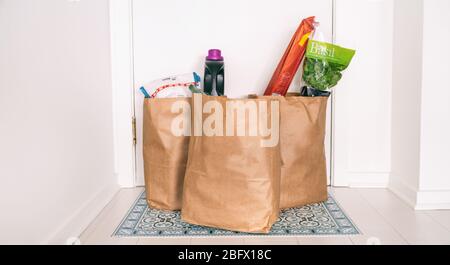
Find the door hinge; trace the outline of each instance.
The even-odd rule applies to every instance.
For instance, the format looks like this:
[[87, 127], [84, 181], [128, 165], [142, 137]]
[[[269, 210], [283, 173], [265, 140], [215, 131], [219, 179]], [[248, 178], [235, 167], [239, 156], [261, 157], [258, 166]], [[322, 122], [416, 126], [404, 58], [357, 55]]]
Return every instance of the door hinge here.
[[136, 129], [136, 118], [134, 117], [132, 117], [132, 127], [133, 139], [133, 143], [135, 146], [137, 142]]

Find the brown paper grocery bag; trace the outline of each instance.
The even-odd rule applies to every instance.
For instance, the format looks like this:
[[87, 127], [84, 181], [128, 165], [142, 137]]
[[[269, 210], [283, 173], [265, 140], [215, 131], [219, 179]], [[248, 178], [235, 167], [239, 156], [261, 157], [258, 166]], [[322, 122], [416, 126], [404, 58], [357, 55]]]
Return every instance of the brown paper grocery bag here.
[[[267, 233], [278, 217], [279, 205], [280, 157], [278, 140], [276, 145], [271, 147], [261, 147], [261, 140], [264, 136], [220, 136], [216, 135], [208, 136], [196, 136], [194, 132], [190, 139], [189, 156], [185, 177], [181, 218], [188, 223], [251, 233]], [[192, 121], [193, 131], [195, 131], [195, 123], [202, 120], [208, 121], [207, 117], [217, 110], [212, 110], [210, 102], [217, 101], [223, 110], [231, 99], [194, 94]], [[268, 102], [268, 122], [274, 117], [274, 122], [278, 122], [278, 110], [276, 115], [271, 114], [271, 100], [263, 99], [242, 99], [243, 103], [252, 101], [259, 106], [259, 101]], [[196, 115], [196, 111], [203, 109], [208, 109], [207, 114]], [[249, 118], [244, 121], [247, 129], [250, 125]], [[226, 121], [225, 110], [221, 118]], [[201, 104], [194, 102], [200, 98]]]
[[281, 171], [281, 187], [280, 208], [285, 208], [294, 207], [327, 200], [327, 183], [326, 162], [324, 145], [327, 103], [328, 97], [304, 97], [293, 94], [289, 94], [285, 97], [280, 97], [280, 143], [282, 164]]
[[[190, 123], [190, 98], [146, 98], [144, 102], [143, 129], [143, 147], [144, 169], [145, 181], [147, 200], [149, 207], [167, 210], [179, 210], [181, 207], [183, 183], [187, 159], [189, 142], [189, 136], [183, 135], [174, 135], [172, 128], [173, 119], [179, 118], [182, 108], [188, 109], [188, 120]], [[175, 107], [175, 111], [171, 112], [173, 107]]]

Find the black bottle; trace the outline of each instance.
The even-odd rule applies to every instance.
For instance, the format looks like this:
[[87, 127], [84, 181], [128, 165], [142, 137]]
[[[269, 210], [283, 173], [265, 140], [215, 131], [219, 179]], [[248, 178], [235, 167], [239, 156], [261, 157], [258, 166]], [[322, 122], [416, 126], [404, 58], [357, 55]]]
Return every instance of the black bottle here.
[[210, 49], [206, 58], [205, 64], [204, 83], [204, 93], [208, 95], [212, 95], [223, 96], [224, 94], [224, 63], [223, 58], [219, 49]]

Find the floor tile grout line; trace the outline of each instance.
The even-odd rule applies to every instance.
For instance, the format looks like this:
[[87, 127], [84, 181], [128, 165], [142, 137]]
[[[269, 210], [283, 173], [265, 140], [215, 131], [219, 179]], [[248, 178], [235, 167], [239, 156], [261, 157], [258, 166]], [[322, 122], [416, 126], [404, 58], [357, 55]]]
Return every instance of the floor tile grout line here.
[[428, 212], [424, 212], [425, 215], [429, 217], [432, 221], [436, 223], [447, 231], [450, 232], [450, 229], [448, 228], [444, 225], [438, 220], [434, 217]]
[[[337, 189], [333, 187], [331, 187], [330, 190], [330, 192], [333, 196], [333, 198], [339, 206], [340, 208], [341, 206], [343, 213], [345, 210], [345, 208], [343, 207], [341, 202], [339, 202], [338, 198], [336, 198], [334, 191]], [[354, 220], [355, 219], [351, 219], [350, 214], [349, 215], [347, 211], [347, 214], [346, 214], [349, 220], [351, 220], [351, 221], [357, 230], [360, 236], [364, 235], [364, 234], [361, 228], [360, 229]], [[350, 241], [352, 245], [356, 245], [354, 241], [351, 239], [353, 238], [347, 235], [346, 238]], [[297, 239], [300, 240], [300, 239], [301, 238]]]
[[110, 237], [114, 237], [116, 233], [118, 230], [126, 220], [128, 216], [132, 211], [134, 207], [141, 197], [145, 190], [141, 191], [140, 192], [137, 196], [132, 202], [130, 207], [128, 207], [128, 209], [125, 214], [116, 226], [116, 227], [112, 233], [111, 232]]
[[[353, 244], [351, 245], [356, 245], [356, 242], [355, 244], [354, 239], [353, 241], [351, 237], [348, 237], [349, 241]], [[362, 233], [361, 236], [363, 235]]]
[[[406, 242], [407, 245], [411, 245], [411, 244], [403, 235], [400, 231], [398, 231], [396, 227], [376, 208], [367, 198], [363, 196], [360, 189], [356, 188], [355, 187], [356, 192], [360, 195], [361, 198], [367, 202], [369, 206], [371, 206], [373, 210], [378, 213], [385, 222], [391, 227], [404, 242]], [[390, 191], [386, 189], [387, 192], [391, 192]]]
[[[384, 221], [385, 221], [388, 226], [405, 242], [407, 243], [407, 241], [399, 234], [397, 230], [393, 228], [391, 224], [385, 220], [384, 216], [363, 196], [361, 194], [358, 190], [357, 188], [344, 188], [347, 189], [352, 190], [356, 192], [356, 193], [360, 198], [360, 199], [364, 200], [371, 209]], [[360, 245], [355, 241], [357, 237], [350, 237], [349, 235], [349, 238], [353, 245]], [[367, 233], [366, 233], [361, 229], [362, 234], [361, 232], [360, 236], [371, 236]]]
[[[346, 235], [345, 236], [337, 237], [324, 237], [320, 239], [346, 239], [346, 241], [351, 243], [351, 245], [355, 245], [355, 244], [351, 239], [352, 236]], [[309, 245], [307, 244], [302, 244], [302, 239], [307, 241], [309, 237], [297, 237], [297, 244], [300, 245]], [[321, 237], [310, 237], [310, 238], [314, 239], [318, 239]], [[360, 235], [353, 235], [356, 236], [362, 236], [362, 234], [358, 234]], [[339, 245], [337, 244], [330, 244], [333, 245]]]
[[[408, 204], [401, 198], [395, 193], [390, 190], [386, 188], [384, 190], [394, 197], [399, 201], [401, 205], [408, 209], [411, 209], [413, 212], [415, 216], [420, 216], [420, 215], [428, 217], [429, 219], [440, 227], [444, 230], [450, 232], [450, 229], [449, 229], [442, 224], [437, 220], [430, 215], [428, 214], [430, 213], [419, 211], [421, 210], [416, 210], [413, 208]], [[414, 244], [416, 243], [410, 242], [405, 239], [405, 241], [409, 244]], [[392, 227], [399, 233], [395, 227], [391, 224]], [[357, 190], [359, 191], [357, 192], [363, 192], [361, 191]]]
[[[91, 228], [91, 226], [95, 224], [96, 222], [98, 223], [102, 220], [98, 218], [100, 218], [102, 214], [105, 214], [105, 217], [108, 213], [106, 212], [111, 209], [109, 208], [112, 208], [119, 198], [120, 195], [123, 191], [123, 189], [119, 189], [113, 197], [92, 220], [84, 230], [80, 233], [79, 237], [80, 237], [87, 231]], [[85, 241], [88, 242], [92, 235], [95, 230], [94, 230], [85, 236]]]
[[[112, 199], [108, 205], [108, 208], [105, 207], [104, 210], [106, 211], [104, 216], [98, 220], [94, 219], [88, 226], [95, 225], [98, 227], [96, 229], [104, 223], [110, 216], [114, 214], [113, 208], [114, 209], [118, 205], [121, 199], [119, 197], [123, 197], [128, 195], [125, 195], [125, 191], [129, 191], [131, 193], [136, 191], [140, 189], [138, 188], [124, 188], [120, 189], [120, 193], [121, 194], [117, 193], [117, 198], [115, 197]], [[108, 229], [108, 232], [105, 232], [104, 239], [106, 240], [111, 237], [111, 233]], [[90, 241], [92, 237], [95, 233], [94, 232], [87, 236], [85, 242], [90, 242]], [[114, 226], [113, 231], [115, 228]], [[138, 193], [141, 194], [141, 192]], [[128, 210], [128, 205], [127, 208]], [[120, 240], [122, 239], [117, 239]]]
[[[351, 224], [355, 229], [358, 232], [354, 235], [361, 235], [363, 234], [361, 230], [358, 227], [352, 218], [347, 214], [342, 206], [337, 200], [334, 196], [330, 196], [334, 202], [338, 207], [341, 211], [344, 216]], [[330, 212], [329, 211], [328, 208], [325, 206], [326, 211]], [[331, 212], [330, 215], [331, 217]], [[348, 234], [347, 235], [348, 237]]]
[[[358, 245], [354, 238], [355, 237], [347, 236], [350, 241], [352, 244], [353, 245]], [[362, 198], [362, 199], [366, 201], [369, 206], [373, 208], [373, 206], [369, 203], [367, 201], [359, 192], [357, 192], [358, 196]], [[363, 236], [368, 235], [360, 228], [358, 228], [360, 233], [359, 236]], [[377, 209], [373, 209], [379, 216], [380, 214], [375, 210]], [[339, 201], [338, 200], [335, 196], [335, 200]], [[333, 188], [333, 192], [335, 189], [336, 188]], [[351, 188], [347, 188], [345, 189], [349, 189]], [[355, 225], [357, 225], [356, 223], [355, 221]], [[341, 204], [342, 206], [342, 203]]]

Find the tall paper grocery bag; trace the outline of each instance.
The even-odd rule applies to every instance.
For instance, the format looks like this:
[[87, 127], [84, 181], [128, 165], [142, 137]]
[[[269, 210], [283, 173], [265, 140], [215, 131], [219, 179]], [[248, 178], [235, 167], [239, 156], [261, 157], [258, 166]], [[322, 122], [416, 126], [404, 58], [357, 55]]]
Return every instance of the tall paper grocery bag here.
[[149, 207], [166, 210], [177, 210], [181, 209], [181, 204], [183, 188], [183, 183], [187, 159], [189, 142], [189, 136], [174, 134], [172, 127], [173, 122], [180, 114], [176, 111], [171, 111], [175, 103], [182, 107], [189, 108], [190, 98], [147, 98], [144, 100], [143, 131], [143, 147], [144, 169], [145, 181], [147, 200]]
[[[278, 217], [279, 209], [280, 157], [279, 144], [269, 147], [261, 147], [261, 140], [266, 138], [259, 135], [253, 136], [221, 136], [213, 135], [191, 136], [189, 150], [189, 156], [185, 177], [181, 218], [188, 223], [250, 233], [267, 233]], [[258, 106], [260, 101], [266, 102], [268, 106], [267, 120], [271, 121], [273, 115], [274, 121], [278, 122], [280, 112], [272, 113], [271, 100], [265, 99], [246, 99], [234, 100], [223, 97], [215, 97], [196, 94], [194, 100], [201, 99], [201, 104], [192, 103], [193, 107], [193, 117], [192, 126], [196, 127], [195, 122], [205, 120], [211, 113], [203, 113], [201, 117], [195, 116], [196, 110], [206, 108], [215, 104], [219, 104], [221, 109], [225, 110], [229, 101], [245, 103], [252, 101]], [[222, 121], [226, 120], [226, 111], [222, 111]], [[245, 119], [245, 127], [250, 126], [249, 119]], [[210, 103], [215, 100], [217, 103]]]
[[327, 180], [325, 150], [324, 143], [325, 137], [326, 115], [327, 103], [328, 97], [305, 97], [289, 94], [285, 97], [280, 97], [280, 144], [282, 165], [281, 168], [281, 188], [280, 207], [283, 208], [295, 207], [327, 200]]

